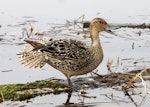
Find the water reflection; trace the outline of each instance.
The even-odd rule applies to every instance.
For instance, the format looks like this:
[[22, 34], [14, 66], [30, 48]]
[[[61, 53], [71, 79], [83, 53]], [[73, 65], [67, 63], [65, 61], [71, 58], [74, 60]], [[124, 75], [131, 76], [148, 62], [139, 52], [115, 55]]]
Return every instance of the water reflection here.
[[97, 106], [93, 103], [94, 104], [76, 104], [64, 105], [60, 105], [54, 107], [95, 107]]

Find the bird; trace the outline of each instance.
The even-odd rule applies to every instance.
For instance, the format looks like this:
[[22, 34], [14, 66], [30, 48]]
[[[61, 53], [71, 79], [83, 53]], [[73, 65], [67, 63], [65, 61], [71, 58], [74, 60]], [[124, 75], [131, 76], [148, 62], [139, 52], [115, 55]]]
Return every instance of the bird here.
[[[69, 87], [72, 87], [71, 78], [72, 76], [76, 76], [86, 74], [93, 71], [93, 70], [97, 68], [102, 61], [103, 59], [103, 51], [100, 40], [99, 33], [100, 32], [106, 30], [108, 24], [107, 23], [104, 19], [100, 18], [94, 18], [90, 23], [89, 29], [91, 41], [92, 42], [88, 45], [85, 43], [81, 41], [74, 39], [69, 38], [67, 39], [43, 39], [25, 39], [25, 42], [29, 43], [31, 45], [24, 47], [24, 49], [18, 53], [21, 62], [30, 68], [35, 68], [39, 67], [42, 68], [45, 64], [49, 64], [49, 65], [63, 73], [66, 77], [67, 78]], [[66, 101], [67, 105], [70, 99], [70, 98]], [[71, 96], [71, 95], [72, 94], [68, 95]]]

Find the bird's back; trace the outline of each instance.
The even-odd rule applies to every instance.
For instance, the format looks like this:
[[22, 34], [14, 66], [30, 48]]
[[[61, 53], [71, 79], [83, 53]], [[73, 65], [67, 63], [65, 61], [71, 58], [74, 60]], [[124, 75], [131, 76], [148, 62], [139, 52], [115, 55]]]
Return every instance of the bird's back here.
[[[31, 46], [28, 46], [19, 53], [21, 60], [22, 63], [29, 67], [42, 67], [47, 63], [53, 67], [59, 70], [67, 76], [71, 76], [84, 74], [90, 72], [91, 70], [91, 69], [89, 69], [90, 64], [93, 63], [92, 56], [91, 58], [91, 53], [88, 46], [84, 43], [80, 41], [71, 39], [62, 39], [58, 40], [53, 40], [47, 41], [47, 39], [45, 43], [45, 41], [35, 40], [27, 40], [25, 41], [31, 44]], [[92, 70], [94, 69], [96, 68], [93, 68]]]

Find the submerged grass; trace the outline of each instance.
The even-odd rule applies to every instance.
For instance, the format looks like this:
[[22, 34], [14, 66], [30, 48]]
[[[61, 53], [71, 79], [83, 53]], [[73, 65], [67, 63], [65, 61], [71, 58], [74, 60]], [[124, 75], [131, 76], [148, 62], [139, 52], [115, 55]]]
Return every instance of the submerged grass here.
[[[66, 90], [68, 89], [66, 85], [57, 83], [55, 82], [50, 81], [52, 80], [40, 80], [42, 81], [37, 81], [29, 83], [23, 84], [12, 84], [0, 85], [0, 89], [1, 93], [0, 102], [3, 102], [5, 100], [23, 100], [35, 97], [36, 96], [45, 94], [49, 93], [53, 93], [58, 94], [64, 91], [68, 91]], [[61, 87], [61, 91], [60, 89]]]

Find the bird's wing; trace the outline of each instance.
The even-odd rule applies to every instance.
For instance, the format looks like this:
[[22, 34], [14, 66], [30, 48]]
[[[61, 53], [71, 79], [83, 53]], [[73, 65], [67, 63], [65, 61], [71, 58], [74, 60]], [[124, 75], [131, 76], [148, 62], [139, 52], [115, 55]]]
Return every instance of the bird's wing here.
[[80, 41], [75, 40], [71, 39], [61, 39], [63, 40], [59, 39], [61, 40], [55, 40], [51, 42], [48, 42], [45, 47], [46, 48], [41, 49], [41, 51], [47, 55], [47, 57], [51, 59], [51, 58], [63, 61], [64, 60], [69, 60], [76, 61], [81, 60], [85, 58], [86, 58], [87, 55], [85, 55], [89, 53], [87, 52], [89, 52], [87, 47], [86, 44]]
[[47, 62], [52, 61], [61, 62], [66, 61], [70, 61], [72, 63], [78, 63], [79, 61], [82, 62], [83, 60], [83, 63], [86, 58], [87, 60], [87, 56], [89, 53], [88, 49], [86, 45], [80, 41], [69, 39], [62, 39], [58, 40], [51, 40], [47, 42], [39, 40], [24, 40], [28, 43], [32, 45], [31, 46], [27, 46], [18, 54], [21, 59], [22, 64], [24, 64], [29, 67], [31, 68], [34, 67], [34, 68], [39, 67], [43, 67]]
[[80, 41], [69, 39], [65, 39], [61, 40], [55, 40], [52, 42], [47, 43], [45, 48], [44, 48], [40, 50], [44, 53], [48, 60], [47, 61], [48, 64], [61, 71], [63, 71], [64, 74], [69, 75], [67, 72], [70, 71], [74, 71], [74, 72], [82, 70], [85, 66], [85, 69], [90, 63], [90, 53], [89, 49], [85, 44]]

